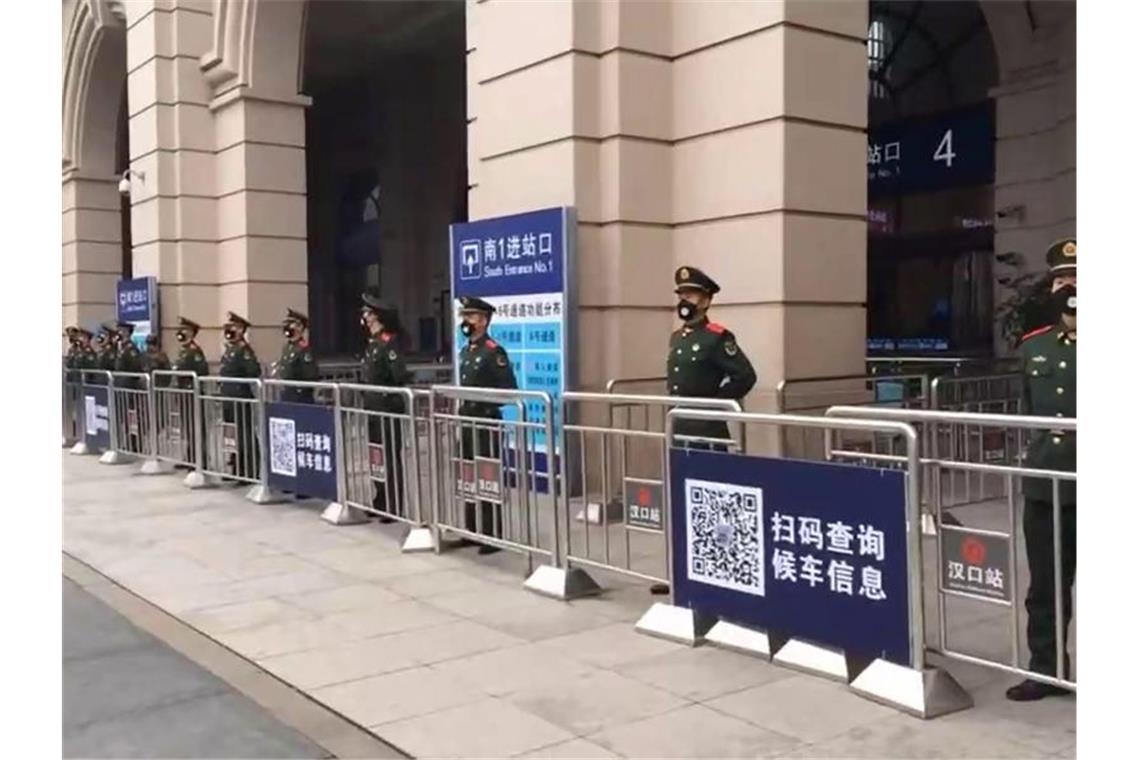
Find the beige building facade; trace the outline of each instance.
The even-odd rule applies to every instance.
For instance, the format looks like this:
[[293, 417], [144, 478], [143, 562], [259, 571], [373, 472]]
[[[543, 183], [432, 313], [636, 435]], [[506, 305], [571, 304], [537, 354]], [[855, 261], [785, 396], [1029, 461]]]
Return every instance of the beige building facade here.
[[[461, 5], [464, 79], [456, 84], [465, 107], [465, 152], [416, 143], [416, 136], [450, 118], [427, 106], [388, 131], [405, 163], [434, 162], [437, 174], [422, 188], [407, 180], [414, 166], [385, 185], [405, 189], [384, 196], [411, 216], [434, 204], [448, 209], [424, 214], [391, 287], [404, 312], [423, 317], [446, 286], [446, 219], [454, 199], [451, 162], [466, 170], [465, 214], [470, 220], [564, 204], [577, 208], [579, 387], [598, 387], [611, 377], [661, 375], [662, 347], [673, 325], [672, 272], [681, 263], [701, 267], [723, 284], [713, 316], [734, 330], [761, 378], [747, 406], [771, 410], [780, 380], [863, 373], [866, 342], [867, 258], [868, 3], [861, 0], [606, 0], [468, 0]], [[322, 98], [306, 88], [317, 14], [338, 14], [345, 51], [369, 44], [366, 31], [407, 33], [390, 44], [413, 46], [415, 17], [398, 15], [397, 3], [273, 0], [63, 0], [63, 322], [70, 324], [111, 318], [127, 235], [132, 274], [159, 279], [163, 330], [169, 336], [180, 314], [204, 324], [202, 343], [213, 360], [220, 352], [220, 327], [227, 309], [242, 313], [254, 324], [253, 345], [264, 358], [277, 352], [280, 319], [288, 306], [306, 309], [319, 268], [310, 225], [322, 224], [308, 179], [327, 169], [313, 155], [311, 113]], [[994, 250], [1022, 250], [1039, 269], [1049, 240], [1075, 232], [1075, 3], [1013, 3], [982, 0], [979, 5], [997, 58], [994, 196]], [[132, 187], [126, 212], [117, 187], [129, 167]], [[351, 41], [353, 13], [371, 17]], [[406, 83], [418, 75], [412, 66], [398, 76]]]

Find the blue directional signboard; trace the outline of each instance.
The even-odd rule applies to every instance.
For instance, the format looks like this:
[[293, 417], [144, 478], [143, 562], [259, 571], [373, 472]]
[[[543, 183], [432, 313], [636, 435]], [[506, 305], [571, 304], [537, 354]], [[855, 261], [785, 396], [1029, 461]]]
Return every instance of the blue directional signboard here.
[[910, 665], [905, 472], [836, 464], [776, 459], [687, 449], [671, 450], [670, 500], [672, 511], [674, 604], [723, 620], [842, 649], [847, 653]]
[[[105, 385], [85, 384], [83, 388], [84, 400], [83, 398], [84, 439], [90, 451], [102, 451], [110, 449], [110, 423], [108, 389]], [[92, 375], [85, 374], [85, 381], [90, 382], [94, 379]]]
[[145, 340], [148, 335], [159, 332], [159, 321], [157, 281], [154, 277], [143, 277], [131, 279], [120, 279], [116, 284], [116, 316], [117, 320], [134, 324], [135, 328], [132, 339], [142, 351], [145, 346]]
[[[560, 395], [568, 387], [571, 370], [569, 349], [575, 304], [573, 284], [575, 214], [572, 208], [559, 207], [451, 225], [451, 283], [455, 312], [454, 366], [458, 385], [459, 353], [467, 343], [459, 330], [459, 298], [480, 297], [497, 308], [490, 327], [490, 337], [507, 350], [520, 389], [547, 392], [552, 399], [557, 429]], [[545, 423], [542, 404], [527, 402], [527, 421]], [[533, 439], [537, 453], [545, 453], [551, 444], [541, 431]], [[503, 408], [504, 419], [513, 420], [519, 415], [514, 407]]]
[[870, 197], [934, 191], [952, 187], [988, 184], [994, 181], [994, 160], [995, 122], [993, 101], [987, 101], [970, 107], [929, 117], [891, 122], [870, 130], [868, 137], [868, 193]]

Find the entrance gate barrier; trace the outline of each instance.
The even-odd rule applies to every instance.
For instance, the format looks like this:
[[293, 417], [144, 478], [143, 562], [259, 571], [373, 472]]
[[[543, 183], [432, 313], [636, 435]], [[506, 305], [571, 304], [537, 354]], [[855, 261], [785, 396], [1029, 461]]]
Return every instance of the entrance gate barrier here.
[[[557, 516], [557, 491], [560, 479], [559, 464], [565, 455], [558, 451], [553, 426], [553, 408], [550, 396], [543, 392], [450, 386], [432, 386], [430, 400], [430, 448], [432, 501], [435, 506], [436, 547], [444, 548], [443, 537], [456, 536], [467, 541], [525, 554], [530, 572], [524, 587], [541, 594], [565, 600], [597, 589], [585, 573], [567, 571], [561, 559], [560, 521]], [[501, 419], [478, 415], [503, 405], [514, 409], [513, 418]]]
[[[1063, 611], [1061, 522], [1062, 518], [1061, 483], [1076, 483], [1076, 472], [1023, 467], [1021, 454], [1007, 461], [993, 462], [965, 461], [937, 448], [926, 450], [920, 459], [926, 477], [936, 483], [955, 473], [980, 473], [1005, 480], [1004, 501], [976, 505], [969, 518], [973, 525], [944, 523], [944, 489], [933, 487], [932, 511], [939, 528], [936, 569], [938, 630], [937, 643], [930, 649], [943, 656], [1076, 691], [1076, 679], [1064, 674], [1066, 634]], [[1020, 603], [1024, 597], [1020, 581], [1017, 483], [1027, 477], [1044, 479], [1052, 482], [1053, 568], [1053, 602], [1057, 669], [1052, 675], [1035, 672], [1022, 666]], [[1014, 430], [1033, 436], [1061, 437], [1076, 434], [1077, 419], [957, 412], [871, 409], [839, 406], [827, 411], [830, 420], [860, 419], [926, 425], [928, 442], [938, 440], [941, 427], [963, 427], [986, 430]], [[950, 639], [949, 599], [1003, 608], [1009, 612], [1008, 658], [988, 652], [967, 652], [956, 647]], [[846, 460], [863, 455], [845, 449], [840, 439], [830, 453], [834, 459]]]
[[99, 459], [102, 464], [124, 464], [132, 462], [137, 458], [151, 456], [153, 451], [153, 435], [150, 387], [150, 376], [144, 373], [109, 372], [110, 382], [108, 387], [109, 401], [109, 419], [111, 431], [111, 448]]
[[83, 437], [83, 394], [82, 371], [64, 368], [62, 374], [62, 397], [63, 427], [62, 431], [63, 447], [67, 448], [76, 445]]
[[[254, 378], [196, 376], [194, 380], [198, 414], [203, 434], [195, 472], [187, 476], [185, 484], [192, 488], [218, 485], [223, 482], [261, 486], [264, 470], [262, 460], [265, 450], [263, 438], [264, 421], [262, 411], [262, 380]], [[253, 500], [260, 493], [259, 489], [246, 495]]]
[[196, 470], [201, 458], [204, 428], [201, 422], [196, 373], [187, 371], [155, 370], [151, 373], [151, 392], [154, 423], [153, 465], [144, 465], [144, 472], [148, 466], [155, 472], [167, 472], [173, 467]]
[[[912, 426], [900, 422], [816, 416], [673, 409], [666, 418], [665, 503], [673, 528], [668, 531], [670, 602], [654, 604], [637, 623], [637, 631], [691, 645], [703, 643], [749, 653], [789, 667], [841, 681], [858, 694], [926, 719], [971, 706], [972, 699], [948, 673], [927, 663], [924, 642], [925, 619], [922, 584], [923, 547], [921, 538], [919, 440]], [[676, 423], [685, 420], [714, 421], [752, 426], [897, 436], [905, 442], [905, 454], [892, 461], [888, 472], [880, 465], [839, 467], [829, 462], [692, 450], [676, 434]], [[873, 609], [875, 617], [861, 620], [849, 611]]]
[[[667, 583], [668, 553], [666, 538], [669, 523], [664, 504], [666, 457], [664, 418], [669, 409], [680, 407], [740, 411], [740, 404], [734, 400], [606, 393], [566, 392], [561, 398], [562, 449], [569, 472], [563, 472], [560, 517], [563, 521], [564, 549], [562, 555], [567, 571], [577, 567], [608, 571], [653, 583]], [[741, 436], [721, 442], [735, 450], [742, 448]], [[661, 417], [662, 427], [656, 430], [652, 424], [655, 416]], [[642, 420], [635, 419], [638, 408], [646, 410]], [[587, 422], [592, 417], [603, 424]]]
[[432, 513], [426, 485], [421, 475], [420, 438], [415, 414], [417, 398], [412, 389], [345, 383], [338, 383], [338, 414], [342, 440], [339, 456], [342, 460], [343, 483], [340, 503], [349, 508], [376, 515], [383, 520], [401, 522], [409, 528], [402, 542], [403, 551], [432, 551], [434, 546], [431, 528]]

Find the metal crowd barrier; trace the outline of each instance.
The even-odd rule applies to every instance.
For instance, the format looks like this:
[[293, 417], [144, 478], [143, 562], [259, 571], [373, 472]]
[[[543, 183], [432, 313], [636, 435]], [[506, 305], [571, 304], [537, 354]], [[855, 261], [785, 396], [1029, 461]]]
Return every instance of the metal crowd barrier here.
[[84, 437], [83, 398], [83, 384], [81, 371], [65, 368], [62, 374], [63, 426], [62, 435], [64, 448], [73, 446]]
[[[564, 538], [563, 562], [568, 571], [575, 567], [599, 569], [654, 583], [667, 583], [670, 558], [665, 537], [670, 525], [664, 498], [667, 449], [665, 427], [655, 430], [642, 426], [630, 418], [615, 426], [615, 410], [655, 409], [661, 412], [662, 422], [669, 409], [680, 407], [740, 411], [739, 402], [728, 400], [611, 393], [613, 383], [606, 393], [565, 392], [561, 400], [562, 416], [561, 446], [569, 472], [564, 472], [560, 514]], [[735, 451], [743, 448], [740, 435], [720, 443]]]
[[[551, 397], [543, 392], [446, 386], [431, 387], [430, 446], [432, 500], [435, 507], [436, 546], [442, 548], [444, 536], [456, 536], [466, 541], [526, 555], [531, 572], [525, 587], [539, 593], [564, 599], [581, 593], [573, 581], [581, 575], [566, 573], [560, 558], [560, 526], [556, 514], [560, 453], [556, 451]], [[514, 408], [515, 419], [496, 419], [462, 414], [462, 406], [467, 402]], [[538, 451], [538, 437], [545, 437], [545, 451]], [[535, 557], [544, 563], [536, 569]]]
[[434, 549], [429, 526], [433, 520], [426, 483], [421, 477], [420, 441], [416, 416], [416, 397], [412, 389], [341, 383], [338, 387], [338, 414], [342, 440], [339, 456], [343, 459], [341, 504], [380, 516], [382, 520], [402, 522], [410, 528], [402, 546], [405, 551]]
[[155, 420], [153, 454], [155, 461], [183, 468], [196, 468], [201, 458], [205, 426], [201, 423], [196, 372], [156, 370], [152, 372], [151, 386], [152, 404]]
[[192, 486], [213, 485], [219, 480], [256, 485], [262, 483], [265, 448], [263, 437], [264, 426], [262, 396], [262, 381], [259, 379], [209, 376], [197, 376], [195, 380], [198, 409], [204, 434], [195, 478], [188, 478], [187, 483]]
[[100, 461], [106, 464], [122, 464], [132, 462], [138, 457], [153, 457], [153, 415], [150, 390], [151, 377], [144, 373], [112, 372], [110, 376], [109, 394], [110, 400], [111, 450], [104, 454]]
[[[926, 718], [968, 706], [971, 699], [951, 677], [928, 666], [924, 645], [925, 623], [922, 582], [923, 548], [919, 524], [920, 490], [920, 448], [917, 434], [911, 426], [902, 422], [805, 415], [728, 412], [716, 410], [674, 409], [667, 414], [665, 442], [668, 451], [684, 447], [683, 436], [676, 435], [676, 423], [690, 420], [738, 423], [746, 427], [803, 428], [823, 432], [838, 431], [864, 437], [871, 434], [900, 437], [905, 443], [903, 455], [897, 457], [896, 467], [904, 472], [905, 515], [892, 517], [905, 523], [906, 610], [909, 668], [876, 659], [869, 666], [844, 652], [797, 637], [794, 630], [761, 630], [709, 612], [708, 601], [689, 599], [684, 607], [674, 605], [678, 579], [673, 577], [676, 561], [669, 562], [670, 603], [655, 603], [637, 623], [637, 631], [692, 645], [704, 642], [734, 650], [750, 652], [783, 665], [819, 674], [848, 684], [853, 691]], [[760, 532], [767, 532], [778, 505], [764, 499]], [[665, 488], [665, 510], [671, 515], [685, 514], [686, 503], [674, 504], [675, 494]], [[674, 475], [670, 456], [665, 457], [664, 482], [668, 485]], [[674, 556], [673, 530], [667, 530], [669, 556]], [[880, 469], [883, 465], [867, 463], [868, 467]], [[691, 574], [685, 582], [694, 582]]]
[[[1061, 482], [1076, 482], [1076, 472], [1025, 468], [1020, 457], [1000, 462], [963, 461], [950, 452], [927, 448], [919, 459], [927, 477], [938, 481], [951, 473], [981, 473], [1005, 480], [1004, 501], [980, 505], [968, 518], [974, 525], [944, 523], [944, 490], [933, 488], [933, 513], [939, 529], [937, 549], [937, 595], [938, 637], [931, 650], [945, 657], [1074, 690], [1077, 680], [1064, 674], [1066, 632], [1064, 622], [1062, 596]], [[1053, 565], [1053, 596], [1057, 670], [1051, 675], [1032, 671], [1022, 665], [1020, 602], [1026, 597], [1021, 586], [1017, 497], [1019, 481], [1025, 477], [1047, 479], [1052, 483]], [[930, 432], [944, 426], [1021, 431], [1033, 437], [1076, 435], [1077, 419], [957, 412], [879, 409], [839, 406], [827, 411], [830, 420], [866, 419], [925, 425]], [[996, 606], [1009, 610], [1009, 654], [1005, 659], [991, 653], [967, 652], [951, 644], [948, 628], [953, 622], [947, 614], [947, 602], [952, 598]], [[831, 454], [837, 460], [865, 455], [843, 449], [841, 440]], [[939, 436], [927, 434], [926, 441], [937, 440]]]

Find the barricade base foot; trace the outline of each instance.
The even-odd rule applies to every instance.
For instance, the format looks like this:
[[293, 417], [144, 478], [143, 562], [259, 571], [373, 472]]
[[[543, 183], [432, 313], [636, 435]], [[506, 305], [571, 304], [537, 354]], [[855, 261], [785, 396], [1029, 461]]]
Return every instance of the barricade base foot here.
[[284, 497], [267, 486], [263, 484], [255, 484], [249, 488], [245, 495], [246, 499], [254, 503], [261, 504], [269, 504], [284, 502]]
[[216, 487], [218, 484], [218, 480], [212, 476], [208, 477], [203, 473], [196, 471], [192, 471], [183, 479], [183, 485], [191, 489], [196, 489]]
[[658, 602], [653, 604], [636, 623], [635, 628], [637, 632], [653, 636], [677, 643], [693, 646], [703, 643], [705, 635], [716, 621], [700, 615], [693, 610], [676, 606], [671, 604]]
[[951, 675], [940, 668], [928, 667], [921, 671], [895, 664], [881, 659], [876, 659], [849, 685], [852, 691], [864, 697], [922, 719], [930, 719], [973, 707], [973, 699]]
[[705, 634], [705, 641], [709, 645], [747, 655], [759, 657], [765, 660], [771, 660], [773, 647], [772, 642], [767, 632], [749, 628], [724, 621], [719, 621]]
[[330, 502], [321, 515], [321, 519], [334, 525], [353, 525], [366, 523], [370, 521], [368, 513], [350, 506], [344, 505], [337, 502]]
[[549, 565], [541, 565], [528, 577], [524, 584], [524, 588], [539, 594], [561, 600], [569, 600], [600, 593], [602, 588], [581, 568], [564, 569]]
[[849, 682], [849, 675], [846, 656], [842, 651], [828, 647], [793, 638], [777, 649], [772, 658], [772, 663], [844, 683]]
[[144, 462], [140, 469], [140, 473], [144, 475], [157, 475], [168, 474], [174, 471], [174, 467], [170, 463], [160, 460], [152, 459]]
[[922, 528], [922, 535], [927, 536], [937, 536], [937, 526], [933, 515], [924, 511], [921, 518]]
[[88, 455], [90, 452], [87, 445], [84, 441], [80, 441], [70, 448], [69, 453], [73, 455], [82, 456]]
[[111, 450], [103, 453], [98, 462], [107, 465], [119, 465], [128, 464], [134, 461], [134, 456], [126, 455], [118, 451]]
[[437, 549], [434, 534], [430, 528], [422, 526], [412, 526], [404, 538], [401, 547], [401, 551], [405, 553], [428, 552], [433, 552]]

